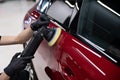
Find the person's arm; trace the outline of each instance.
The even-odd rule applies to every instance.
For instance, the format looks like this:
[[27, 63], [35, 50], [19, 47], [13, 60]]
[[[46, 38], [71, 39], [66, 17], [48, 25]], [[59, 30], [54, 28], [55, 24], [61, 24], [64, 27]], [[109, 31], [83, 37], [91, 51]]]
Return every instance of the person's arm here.
[[20, 44], [24, 43], [31, 38], [31, 37], [33, 33], [33, 31], [36, 31], [43, 26], [48, 26], [50, 21], [48, 17], [46, 15], [42, 14], [41, 14], [37, 21], [33, 22], [30, 26], [26, 27], [28, 28], [24, 30], [17, 35], [15, 36], [1, 36], [0, 45], [5, 45], [16, 44]]
[[1, 80], [9, 80], [10, 78], [4, 71], [2, 74], [1, 72], [0, 79]]
[[20, 44], [24, 43], [28, 40], [29, 40], [33, 33], [33, 30], [29, 27], [28, 26], [25, 30], [21, 31], [18, 35], [14, 36], [1, 36], [0, 45], [4, 45], [15, 44]]

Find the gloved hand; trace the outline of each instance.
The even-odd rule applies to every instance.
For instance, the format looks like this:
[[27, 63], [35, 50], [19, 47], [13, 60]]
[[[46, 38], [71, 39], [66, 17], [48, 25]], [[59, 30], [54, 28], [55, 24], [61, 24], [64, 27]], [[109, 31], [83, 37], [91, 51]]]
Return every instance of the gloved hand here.
[[42, 27], [43, 26], [48, 26], [50, 21], [50, 20], [45, 14], [41, 14], [37, 21], [33, 22], [30, 26], [33, 31], [35, 31]]
[[30, 62], [33, 57], [34, 56], [24, 57], [19, 57], [18, 59], [18, 56], [22, 53], [16, 53], [13, 57], [10, 63], [4, 70], [4, 71], [7, 75], [11, 77], [15, 75], [14, 74], [19, 72], [25, 68], [28, 62], [29, 63]]

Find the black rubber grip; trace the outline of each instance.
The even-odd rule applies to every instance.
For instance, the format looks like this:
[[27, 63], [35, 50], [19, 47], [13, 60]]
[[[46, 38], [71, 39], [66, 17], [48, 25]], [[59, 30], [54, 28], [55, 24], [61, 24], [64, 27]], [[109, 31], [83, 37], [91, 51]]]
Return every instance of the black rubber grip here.
[[28, 44], [22, 52], [21, 57], [32, 56], [34, 55], [36, 51], [43, 39], [42, 30], [42, 28], [38, 30], [33, 36]]

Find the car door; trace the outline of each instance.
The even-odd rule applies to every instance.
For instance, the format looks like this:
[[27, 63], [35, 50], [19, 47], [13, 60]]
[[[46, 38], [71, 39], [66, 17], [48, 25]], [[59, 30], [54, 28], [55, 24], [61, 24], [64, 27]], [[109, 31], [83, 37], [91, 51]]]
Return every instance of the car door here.
[[[61, 44], [57, 44], [59, 43], [59, 38], [55, 45], [51, 47], [49, 46], [48, 45], [46, 41], [47, 40], [42, 41], [42, 42], [38, 48], [38, 49], [35, 54], [35, 58], [36, 57], [33, 61], [36, 72], [38, 77], [40, 77], [39, 80], [40, 79], [43, 77], [41, 77], [40, 72], [42, 72], [44, 77], [47, 79], [45, 73], [46, 73], [49, 78], [49, 79], [56, 80], [56, 79], [59, 80], [64, 80], [64, 79], [61, 75], [58, 69], [59, 69], [59, 64], [60, 60], [59, 62], [61, 55], [61, 51], [62, 51], [60, 47], [61, 47]], [[45, 11], [45, 10], [42, 11], [46, 13], [45, 14], [51, 18], [51, 20], [49, 26], [50, 27], [61, 27], [63, 33], [65, 29], [66, 31], [67, 29], [66, 25], [67, 26], [69, 25], [66, 23], [69, 23], [72, 12], [74, 8], [70, 3], [69, 5], [69, 1], [67, 2], [66, 2], [62, 0], [53, 0], [53, 2], [49, 2], [52, 4], [48, 7], [50, 8]], [[42, 63], [45, 64], [41, 67], [39, 66], [41, 62]], [[40, 58], [41, 60], [41, 61], [39, 60]], [[73, 2], [75, 3], [74, 0]], [[43, 63], [42, 61], [43, 59]], [[61, 38], [61, 35], [60, 36]]]
[[[67, 80], [119, 80], [120, 69], [119, 62], [119, 48], [117, 44], [119, 44], [115, 38], [116, 42], [113, 44], [117, 47], [113, 47], [108, 50], [113, 51], [113, 53], [112, 53], [105, 51], [106, 47], [110, 41], [114, 39], [114, 38], [110, 36], [107, 32], [105, 32], [98, 28], [98, 27], [103, 26], [105, 27], [104, 30], [109, 29], [112, 35], [114, 35], [119, 41], [119, 35], [118, 37], [119, 32], [118, 29], [120, 25], [120, 20], [119, 16], [112, 12], [107, 8], [101, 4], [101, 1], [93, 0], [83, 0], [81, 9], [77, 18], [79, 18], [78, 26], [76, 22], [77, 20], [78, 19], [74, 18], [74, 22], [70, 24], [68, 31], [63, 31], [60, 38], [59, 37], [58, 44], [60, 44], [62, 46], [60, 47], [62, 51], [61, 54], [59, 66], [59, 71], [63, 77]], [[105, 42], [103, 42], [97, 38], [96, 37], [96, 36], [103, 39]], [[90, 38], [95, 36], [95, 40]], [[90, 37], [87, 35], [93, 35]], [[94, 31], [97, 32], [93, 34]], [[106, 40], [104, 39], [109, 38]], [[107, 40], [108, 43], [106, 43]], [[109, 26], [110, 28], [107, 27]], [[77, 26], [77, 31], [76, 29]], [[114, 29], [113, 27], [114, 25]]]
[[[51, 22], [49, 26], [50, 27], [60, 27], [62, 30], [62, 32], [60, 36], [60, 39], [59, 39], [58, 40], [54, 46], [50, 48], [50, 54], [51, 52], [50, 57], [48, 64], [48, 65], [45, 69], [45, 70], [47, 74], [50, 78], [50, 79], [55, 80], [65, 80], [59, 71], [59, 64], [61, 56], [61, 51], [62, 53], [61, 46], [62, 48], [61, 41], [65, 41], [63, 40], [61, 40], [61, 38], [64, 38], [64, 36], [62, 36], [62, 33], [67, 30], [67, 27], [65, 27], [69, 25], [66, 23], [69, 23], [72, 12], [74, 8], [75, 7], [71, 7], [68, 0], [68, 2], [66, 2], [62, 0], [54, 0], [52, 4], [46, 12], [47, 15], [51, 18]], [[60, 44], [59, 43], [60, 40]]]

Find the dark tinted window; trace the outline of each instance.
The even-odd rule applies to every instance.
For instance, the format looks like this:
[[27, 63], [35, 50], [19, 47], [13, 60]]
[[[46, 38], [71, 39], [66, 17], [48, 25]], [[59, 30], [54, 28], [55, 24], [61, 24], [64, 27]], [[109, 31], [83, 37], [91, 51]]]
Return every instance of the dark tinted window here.
[[[107, 8], [100, 3], [99, 4], [99, 0], [98, 1], [94, 0], [84, 0], [86, 1], [83, 5], [84, 9], [81, 13], [79, 24], [78, 33], [79, 34], [83, 36], [95, 44], [99, 46], [99, 49], [101, 46], [101, 50], [111, 56], [117, 59], [118, 60], [120, 60], [120, 31], [119, 32], [120, 28], [120, 18], [119, 14], [117, 14]], [[111, 3], [109, 5], [105, 0], [105, 4], [107, 4], [108, 7], [110, 5], [111, 7], [111, 9], [113, 5], [113, 8], [116, 7], [117, 12], [119, 12], [119, 9], [117, 9], [117, 5], [115, 5]], [[97, 48], [96, 45], [95, 47]], [[115, 0], [111, 0], [113, 1]], [[114, 9], [111, 10], [114, 10], [115, 11]], [[85, 4], [86, 3], [88, 4]]]
[[112, 9], [119, 13], [120, 15], [120, 1], [118, 0], [100, 0], [101, 2], [108, 6]]

